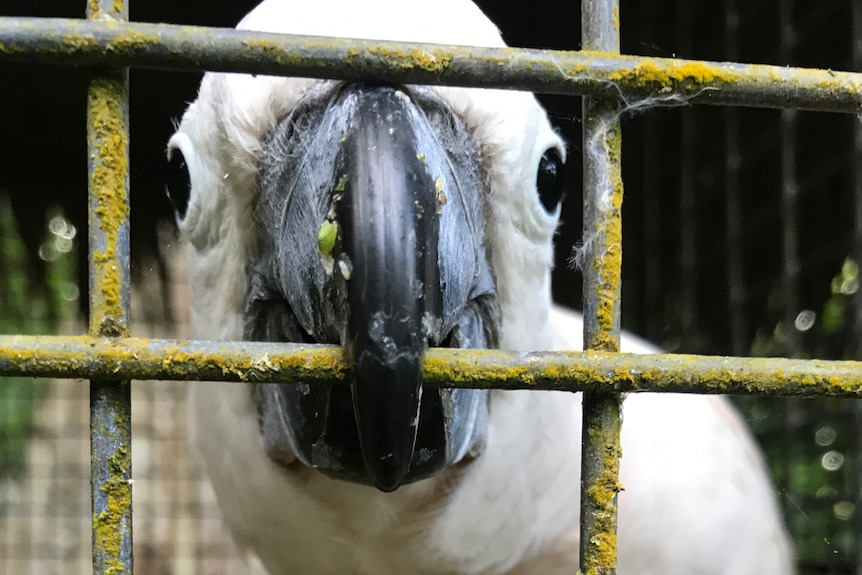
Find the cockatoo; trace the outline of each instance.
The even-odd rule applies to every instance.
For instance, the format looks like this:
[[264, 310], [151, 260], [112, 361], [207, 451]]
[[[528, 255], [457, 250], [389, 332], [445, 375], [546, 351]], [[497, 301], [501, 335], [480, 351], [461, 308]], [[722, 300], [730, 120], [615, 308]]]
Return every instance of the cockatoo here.
[[[573, 574], [578, 568], [581, 395], [561, 392], [423, 389], [421, 364], [427, 346], [521, 350], [580, 349], [581, 317], [552, 305], [549, 287], [561, 190], [557, 180], [567, 151], [534, 96], [523, 92], [209, 73], [169, 143], [167, 153], [181, 180], [168, 185], [181, 230], [190, 245], [193, 336], [200, 339], [311, 342], [340, 345], [352, 367], [349, 386], [195, 383], [191, 397], [191, 439], [215, 491], [223, 517], [239, 546], [274, 575]], [[641, 394], [625, 399], [619, 511], [619, 574], [624, 575], [785, 575], [793, 573], [792, 554], [761, 455], [737, 413], [722, 397]], [[426, 4], [405, 0], [265, 0], [238, 25], [246, 30], [482, 46], [504, 46], [496, 27], [469, 0], [439, 0]], [[657, 351], [647, 344], [625, 335], [622, 346], [631, 351]]]

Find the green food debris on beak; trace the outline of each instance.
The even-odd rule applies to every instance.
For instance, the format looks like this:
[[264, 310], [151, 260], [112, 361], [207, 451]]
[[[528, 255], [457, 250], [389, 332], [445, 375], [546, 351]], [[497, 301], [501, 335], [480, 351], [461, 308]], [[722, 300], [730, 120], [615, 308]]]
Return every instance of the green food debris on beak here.
[[338, 232], [338, 225], [335, 221], [327, 220], [323, 221], [318, 234], [318, 248], [320, 252], [325, 255], [329, 255], [333, 250], [336, 240]]
[[341, 177], [336, 186], [335, 189], [336, 192], [340, 192], [344, 191], [345, 188], [348, 180], [348, 177], [349, 176], [345, 175]]

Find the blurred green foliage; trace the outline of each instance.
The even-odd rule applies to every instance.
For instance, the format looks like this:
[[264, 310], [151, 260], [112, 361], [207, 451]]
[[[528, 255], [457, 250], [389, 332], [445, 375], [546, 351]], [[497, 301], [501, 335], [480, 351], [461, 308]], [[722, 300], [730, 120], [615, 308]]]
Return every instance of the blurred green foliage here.
[[[860, 518], [856, 508], [859, 496], [858, 455], [860, 447], [858, 430], [862, 424], [862, 414], [856, 400], [840, 399], [786, 399], [749, 397], [736, 399], [765, 451], [794, 540], [802, 572], [850, 573], [855, 571], [856, 557], [862, 547], [859, 537]], [[751, 346], [751, 355], [827, 359], [855, 359], [853, 324], [855, 309], [854, 298], [859, 288], [859, 265], [848, 257], [832, 279], [828, 294], [820, 309], [801, 310], [791, 326], [783, 316], [785, 305], [782, 288], [776, 287], [770, 299], [768, 325], [759, 331]], [[789, 330], [795, 330], [794, 338], [788, 337]]]
[[[0, 333], [15, 334], [47, 334], [55, 332], [61, 320], [76, 314], [78, 292], [76, 280], [75, 254], [77, 230], [57, 211], [49, 211], [49, 220], [46, 224], [44, 240], [39, 251], [39, 258], [45, 262], [45, 278], [32, 277], [34, 268], [19, 237], [7, 197], [0, 195]], [[0, 486], [3, 479], [14, 478], [23, 471], [26, 461], [26, 444], [33, 431], [33, 418], [36, 405], [45, 388], [44, 381], [28, 378], [0, 378]]]

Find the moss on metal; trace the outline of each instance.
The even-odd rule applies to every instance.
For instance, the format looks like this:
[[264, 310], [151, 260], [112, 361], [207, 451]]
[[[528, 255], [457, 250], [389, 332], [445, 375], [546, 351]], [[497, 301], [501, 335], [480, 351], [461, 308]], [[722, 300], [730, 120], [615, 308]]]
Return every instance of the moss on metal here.
[[[93, 516], [94, 544], [102, 551], [103, 571], [104, 575], [118, 575], [127, 571], [122, 560], [123, 532], [130, 528], [132, 486], [128, 478], [131, 468], [131, 457], [128, 449], [121, 446], [108, 458], [108, 467], [109, 477], [99, 489], [105, 497], [108, 508]], [[115, 422], [119, 431], [118, 435], [129, 436], [128, 423], [117, 417]], [[112, 434], [110, 429], [100, 429], [99, 433]], [[97, 466], [99, 462], [93, 461], [92, 465]]]
[[[518, 352], [494, 350], [458, 350], [431, 348], [426, 354], [423, 379], [426, 385], [437, 387], [521, 389], [615, 392], [651, 391], [806, 397], [823, 396], [862, 397], [862, 362], [680, 355], [676, 354], [642, 355], [596, 351], [544, 352]], [[346, 381], [349, 369], [340, 347], [252, 342], [214, 342], [50, 336], [0, 336], [0, 376], [42, 376], [47, 377], [243, 381], [266, 382], [338, 383]]]
[[287, 50], [283, 46], [270, 41], [261, 39], [260, 40], [245, 42], [245, 45], [255, 50], [261, 51], [268, 60], [286, 66], [300, 66], [302, 58], [294, 52]]
[[[444, 382], [452, 387], [480, 387], [482, 382], [491, 379], [506, 381], [522, 381], [525, 388], [529, 388], [536, 384], [537, 377], [527, 362], [522, 361], [515, 364], [508, 363], [501, 363], [489, 364], [484, 362], [480, 363], [475, 361], [475, 352], [469, 352], [473, 359], [464, 354], [441, 349], [432, 349], [426, 355], [424, 366], [424, 380], [434, 382], [438, 385], [445, 386]], [[553, 369], [554, 375], [562, 375], [561, 370]]]
[[107, 1], [101, 0], [87, 0], [87, 17], [91, 20], [103, 20], [114, 19], [127, 20], [126, 2], [123, 0], [111, 0]]
[[[127, 336], [129, 332], [129, 244], [128, 152], [129, 148], [127, 72], [121, 69], [104, 71], [90, 82], [87, 105], [87, 128], [89, 163], [89, 235], [91, 268], [90, 333], [94, 336]], [[90, 385], [90, 427], [93, 571], [101, 575], [130, 574], [132, 567], [131, 409], [130, 379], [110, 375], [92, 378]], [[117, 21], [125, 18], [126, 6], [123, 0], [88, 0], [87, 18], [101, 21], [104, 29], [115, 31], [121, 27]], [[130, 51], [145, 40], [138, 32], [131, 31], [113, 37], [105, 48], [106, 53]], [[82, 49], [81, 43], [67, 37], [72, 49]]]
[[128, 335], [129, 330], [123, 292], [128, 273], [122, 269], [117, 250], [123, 228], [128, 227], [129, 207], [127, 190], [128, 176], [128, 137], [124, 109], [128, 107], [124, 82], [120, 78], [104, 77], [94, 79], [89, 89], [87, 110], [88, 130], [92, 160], [90, 175], [91, 202], [95, 202], [95, 210], [91, 212], [91, 229], [96, 225], [103, 235], [102, 249], [92, 248], [93, 272], [93, 288], [99, 292], [91, 295], [91, 333], [103, 335]]
[[379, 57], [387, 62], [392, 68], [408, 70], [418, 68], [429, 72], [438, 73], [443, 71], [449, 66], [451, 59], [451, 55], [444, 51], [431, 51], [415, 48], [407, 50], [396, 50], [384, 47], [372, 47], [367, 48], [369, 53]]
[[619, 348], [619, 297], [621, 282], [622, 252], [622, 226], [621, 215], [623, 196], [623, 182], [621, 168], [621, 151], [622, 141], [620, 123], [617, 118], [610, 120], [589, 119], [593, 129], [601, 132], [591, 137], [597, 139], [605, 160], [602, 166], [596, 166], [597, 170], [604, 171], [609, 189], [596, 191], [600, 194], [609, 193], [609, 201], [595, 200], [596, 206], [591, 208], [598, 217], [593, 218], [594, 224], [592, 235], [595, 239], [591, 250], [590, 275], [596, 274], [598, 281], [596, 287], [594, 312], [598, 329], [591, 334], [589, 348], [616, 352]]
[[70, 53], [72, 53], [96, 49], [99, 47], [99, 42], [95, 37], [87, 35], [83, 35], [75, 33], [71, 33], [63, 36], [61, 46]]
[[[621, 170], [621, 149], [620, 102], [609, 98], [585, 98], [584, 103], [585, 176], [584, 211], [588, 266], [583, 270], [585, 301], [584, 344], [593, 354], [595, 350], [614, 352], [619, 351], [620, 333], [620, 289], [621, 281], [623, 184]], [[617, 563], [617, 494], [620, 489], [619, 481], [621, 416], [621, 396], [611, 388], [597, 392], [585, 393], [583, 397], [580, 552], [579, 572], [585, 575], [615, 575]], [[610, 0], [604, 4], [585, 3], [582, 7], [582, 39], [584, 47], [619, 54], [619, 0]], [[594, 230], [587, 229], [590, 221]]]
[[[572, 391], [625, 392], [649, 391], [807, 397], [822, 396], [862, 397], [862, 362], [681, 355], [677, 354], [643, 355], [597, 351], [543, 352], [518, 352], [494, 350], [459, 350], [431, 348], [426, 354], [423, 377], [425, 384], [434, 387], [567, 390]], [[27, 376], [108, 379], [146, 379], [318, 383], [344, 383], [350, 370], [340, 347], [252, 342], [214, 342], [50, 336], [0, 336], [0, 376]]]
[[581, 521], [588, 526], [592, 536], [581, 541], [582, 569], [583, 575], [602, 575], [615, 573], [617, 560], [617, 496], [622, 487], [618, 481], [620, 461], [622, 454], [620, 439], [621, 421], [619, 396], [584, 397], [585, 433], [582, 458], [585, 485], [582, 491], [583, 500]]
[[672, 90], [680, 90], [686, 93], [699, 92], [705, 89], [740, 82], [741, 75], [716, 64], [695, 61], [665, 60], [661, 66], [649, 60], [638, 62], [633, 68], [621, 69], [609, 75], [608, 79], [633, 88], [654, 92], [660, 95]]
[[91, 381], [91, 408], [90, 420], [91, 432], [91, 484], [93, 503], [93, 521], [92, 525], [94, 561], [94, 572], [104, 575], [129, 574], [131, 569], [132, 529], [132, 486], [130, 385], [128, 381], [119, 382]]
[[[193, 71], [207, 70], [324, 78], [376, 79], [382, 81], [519, 89], [548, 93], [624, 98], [627, 102], [658, 96], [678, 95], [693, 103], [723, 104], [835, 111], [856, 114], [862, 104], [862, 73], [628, 56], [591, 49], [580, 51], [561, 51], [447, 46], [303, 37], [227, 29], [140, 23], [121, 23], [107, 18], [94, 23], [74, 20], [0, 17], [0, 61], [64, 64], [126, 66]], [[620, 28], [617, 9], [608, 13], [614, 33]]]
[[159, 35], [142, 33], [135, 30], [126, 29], [110, 41], [105, 47], [106, 52], [124, 53], [154, 46], [160, 43]]

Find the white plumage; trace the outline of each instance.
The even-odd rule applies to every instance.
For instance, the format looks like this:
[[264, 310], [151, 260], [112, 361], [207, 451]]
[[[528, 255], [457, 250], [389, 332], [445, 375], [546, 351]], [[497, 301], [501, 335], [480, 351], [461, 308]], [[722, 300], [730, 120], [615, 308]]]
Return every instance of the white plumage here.
[[[240, 546], [275, 574], [569, 574], [577, 571], [581, 413], [580, 394], [549, 392], [491, 392], [488, 443], [480, 457], [456, 465], [438, 477], [403, 486], [392, 494], [329, 478], [295, 461], [287, 466], [272, 461], [263, 450], [257, 407], [246, 387], [227, 383], [195, 384], [192, 396], [192, 442], [214, 487], [224, 519]], [[737, 413], [724, 398], [642, 394], [625, 400], [619, 534], [619, 574], [624, 575], [792, 575], [792, 554], [762, 458]], [[193, 336], [202, 339], [238, 340], [243, 337], [243, 300], [248, 284], [246, 264], [255, 247], [251, 212], [257, 191], [257, 172], [265, 138], [318, 81], [228, 74], [207, 74], [168, 149], [181, 151], [190, 172], [192, 195], [181, 229], [190, 243]], [[485, 176], [486, 241], [502, 314], [501, 347], [508, 349], [580, 349], [581, 316], [551, 306], [549, 285], [556, 215], [548, 215], [535, 195], [536, 165], [546, 148], [563, 145], [532, 95], [505, 91], [434, 88], [462, 120], [478, 145]], [[440, 0], [425, 4], [403, 0], [267, 0], [244, 19], [240, 28], [264, 31], [502, 47], [496, 27], [468, 0]], [[650, 353], [654, 347], [624, 334], [623, 350]]]

